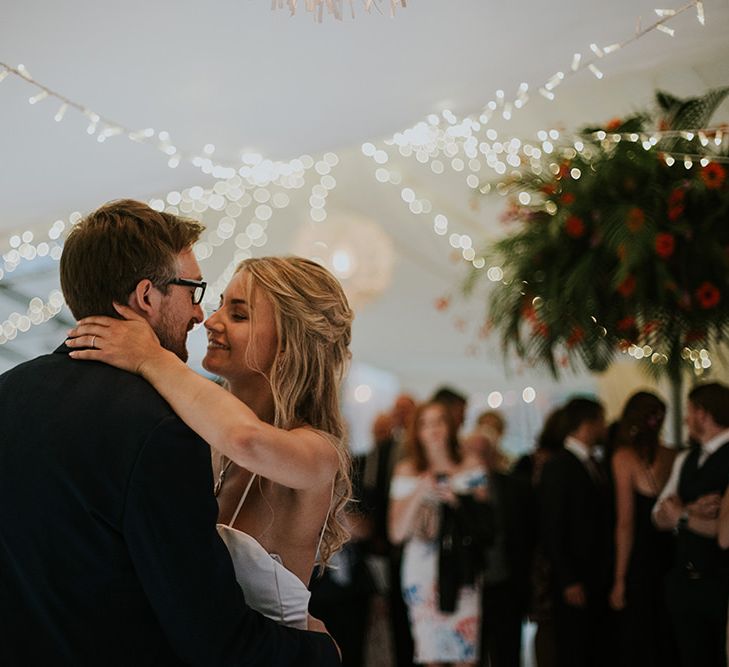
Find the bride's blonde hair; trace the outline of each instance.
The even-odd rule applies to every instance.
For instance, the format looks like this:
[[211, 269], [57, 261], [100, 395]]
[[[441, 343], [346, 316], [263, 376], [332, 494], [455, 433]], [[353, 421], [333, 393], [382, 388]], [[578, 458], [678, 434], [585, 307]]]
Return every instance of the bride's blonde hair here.
[[[277, 335], [277, 348], [274, 363], [267, 377], [272, 391], [274, 406], [274, 425], [285, 430], [307, 425], [328, 435], [338, 454], [339, 467], [334, 480], [333, 495], [329, 518], [324, 528], [320, 551], [320, 562], [324, 566], [349, 538], [343, 511], [351, 497], [350, 456], [345, 440], [345, 430], [339, 403], [339, 389], [350, 359], [351, 325], [354, 316], [340, 284], [330, 272], [318, 264], [303, 258], [292, 256], [246, 259], [237, 266], [236, 273], [243, 271], [250, 277], [248, 303], [252, 303], [252, 292], [259, 288], [272, 302]], [[250, 345], [247, 351], [249, 365], [256, 356]], [[251, 320], [255, 328], [255, 310], [251, 309]]]

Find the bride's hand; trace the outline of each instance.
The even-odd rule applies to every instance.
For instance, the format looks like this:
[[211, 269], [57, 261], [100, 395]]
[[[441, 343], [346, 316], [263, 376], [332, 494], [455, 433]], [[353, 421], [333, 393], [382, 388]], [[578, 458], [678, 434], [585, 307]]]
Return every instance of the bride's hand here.
[[104, 316], [91, 316], [80, 320], [76, 326], [68, 332], [66, 346], [73, 349], [69, 356], [75, 359], [101, 361], [132, 373], [143, 375], [143, 367], [148, 361], [165, 352], [161, 346], [158, 338], [146, 320], [129, 308], [115, 303], [114, 308], [126, 319], [122, 320]]

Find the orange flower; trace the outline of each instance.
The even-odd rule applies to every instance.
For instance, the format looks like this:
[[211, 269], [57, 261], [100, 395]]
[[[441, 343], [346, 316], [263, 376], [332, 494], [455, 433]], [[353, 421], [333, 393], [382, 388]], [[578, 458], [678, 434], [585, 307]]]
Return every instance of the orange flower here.
[[617, 322], [617, 326], [618, 330], [623, 331], [627, 331], [634, 327], [636, 323], [635, 318], [631, 316], [627, 316]]
[[634, 293], [636, 286], [636, 280], [634, 276], [629, 275], [618, 285], [617, 290], [624, 298], [628, 298]]
[[449, 307], [450, 303], [450, 299], [447, 297], [441, 297], [435, 300], [435, 306], [436, 310], [440, 311], [444, 311]]
[[705, 167], [702, 168], [699, 175], [708, 189], [718, 189], [723, 185], [726, 175], [726, 171], [720, 164], [711, 162]]
[[573, 347], [584, 339], [584, 331], [581, 327], [575, 326], [567, 340], [567, 347]]
[[575, 195], [572, 193], [564, 193], [560, 199], [560, 200], [563, 205], [568, 206], [574, 203], [575, 201]]
[[521, 312], [523, 318], [533, 323], [537, 321], [537, 317], [535, 309], [531, 301], [527, 301], [522, 307]]
[[641, 208], [633, 207], [628, 212], [626, 221], [626, 225], [632, 233], [636, 233], [643, 227], [645, 219], [645, 213]]
[[669, 220], [674, 221], [681, 217], [685, 209], [685, 190], [676, 187], [672, 192], [668, 200], [668, 216]]
[[567, 220], [565, 224], [565, 230], [567, 234], [571, 237], [576, 239], [582, 237], [585, 232], [585, 225], [582, 219], [576, 216], [570, 216]]
[[616, 117], [612, 119], [606, 124], [605, 129], [609, 132], [614, 132], [620, 128], [622, 124], [622, 120]]
[[699, 286], [695, 293], [695, 294], [700, 306], [704, 309], [711, 309], [718, 305], [721, 300], [721, 294], [718, 288], [710, 282], [706, 281]]
[[655, 247], [657, 255], [663, 259], [667, 259], [674, 254], [675, 246], [675, 240], [674, 236], [668, 233], [657, 233], [655, 240]]

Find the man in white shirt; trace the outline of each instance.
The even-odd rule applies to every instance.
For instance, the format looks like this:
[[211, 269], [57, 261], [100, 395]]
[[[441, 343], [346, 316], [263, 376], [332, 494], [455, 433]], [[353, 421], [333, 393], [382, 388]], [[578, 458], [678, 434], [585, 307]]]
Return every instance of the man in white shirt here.
[[680, 455], [676, 460], [670, 477], [653, 510], [654, 522], [659, 529], [676, 531], [677, 560], [667, 580], [667, 599], [675, 629], [683, 665], [726, 666], [726, 652], [727, 602], [729, 598], [729, 551], [722, 550], [717, 543], [719, 505], [729, 486], [729, 387], [718, 382], [697, 386], [689, 393], [686, 421], [690, 437], [701, 445]]

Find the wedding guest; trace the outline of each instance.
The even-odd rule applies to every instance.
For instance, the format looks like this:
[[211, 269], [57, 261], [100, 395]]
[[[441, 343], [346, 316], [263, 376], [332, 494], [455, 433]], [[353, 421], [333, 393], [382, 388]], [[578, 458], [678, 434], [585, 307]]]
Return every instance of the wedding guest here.
[[[529, 616], [537, 625], [534, 641], [535, 658], [538, 667], [557, 667], [556, 646], [553, 606], [551, 591], [551, 568], [543, 545], [539, 539], [538, 523], [533, 527], [534, 533], [532, 538], [535, 543], [532, 570], [530, 577], [532, 593]], [[537, 501], [535, 491], [538, 487], [544, 465], [556, 453], [563, 449], [566, 432], [565, 415], [562, 407], [554, 410], [547, 416], [537, 440], [535, 451], [522, 457], [516, 464], [512, 474], [531, 484], [533, 502]]]
[[408, 432], [413, 419], [416, 406], [414, 399], [408, 394], [401, 394], [396, 399], [390, 412], [378, 416], [373, 425], [374, 448], [367, 457], [364, 475], [363, 501], [373, 522], [373, 534], [369, 544], [370, 561], [382, 575], [375, 579], [386, 599], [390, 631], [395, 654], [395, 664], [399, 667], [412, 667], [414, 648], [407, 611], [400, 584], [400, 576], [402, 561], [402, 546], [393, 544], [389, 539], [387, 526], [390, 500], [390, 486], [394, 467], [403, 456]]
[[484, 520], [491, 527], [482, 576], [480, 665], [484, 667], [519, 667], [521, 660], [522, 624], [528, 610], [531, 590], [530, 577], [535, 537], [535, 514], [530, 481], [521, 476], [507, 474], [502, 467], [502, 454], [500, 448], [478, 431], [463, 441], [464, 457], [475, 456], [486, 471], [486, 486], [474, 493], [484, 512]]
[[619, 421], [615, 439], [616, 444], [612, 460], [616, 505], [615, 550], [615, 573], [610, 598], [611, 608], [621, 612], [618, 625], [620, 634], [619, 665], [639, 667], [668, 666], [675, 663], [676, 656], [665, 599], [665, 579], [673, 560], [673, 535], [657, 531], [651, 520], [652, 509], [670, 474], [675, 452], [661, 445], [660, 436], [666, 410], [664, 402], [652, 393], [638, 392], [628, 399]]
[[685, 420], [689, 433], [700, 445], [676, 457], [670, 477], [654, 508], [654, 520], [659, 529], [676, 531], [676, 562], [668, 577], [667, 600], [680, 653], [682, 665], [726, 666], [727, 602], [729, 598], [729, 552], [723, 550], [717, 541], [719, 508], [726, 500], [729, 477], [729, 387], [719, 382], [696, 386], [689, 394]]
[[501, 412], [494, 410], [489, 410], [481, 414], [477, 419], [476, 430], [484, 435], [490, 443], [490, 456], [492, 460], [492, 467], [504, 473], [508, 472], [512, 466], [512, 462], [510, 458], [504, 451], [501, 445], [506, 428], [506, 420]]
[[309, 606], [310, 613], [323, 621], [339, 647], [342, 657], [342, 667], [364, 667], [366, 653], [365, 649], [372, 602], [375, 591], [373, 579], [366, 561], [366, 545], [372, 537], [372, 520], [357, 500], [362, 498], [362, 476], [365, 460], [364, 455], [352, 458], [352, 500], [345, 509], [344, 516], [350, 537], [349, 541], [332, 557], [329, 568], [318, 566], [310, 584], [311, 598]]
[[444, 590], [442, 576], [459, 576], [457, 568], [442, 568], [444, 547], [453, 548], [453, 542], [439, 544], [438, 537], [442, 532], [444, 519], [450, 515], [445, 508], [455, 509], [462, 500], [470, 497], [484, 477], [483, 469], [465, 467], [462, 462], [454, 424], [448, 410], [442, 404], [430, 401], [418, 407], [408, 442], [408, 455], [396, 467], [392, 483], [389, 528], [391, 541], [404, 544], [402, 571], [402, 586], [409, 613], [415, 644], [415, 662], [433, 667], [448, 664], [460, 666], [475, 664], [477, 656], [479, 613], [479, 594], [475, 585], [457, 586], [457, 590]]
[[[349, 459], [337, 392], [348, 362], [352, 314], [340, 284], [326, 269], [301, 257], [264, 257], [242, 261], [221, 297], [219, 308], [205, 321], [209, 344], [203, 364], [208, 371], [226, 379], [226, 389], [196, 373], [162, 347], [148, 324], [127, 307], [115, 306], [127, 321], [106, 317], [85, 317], [71, 333], [70, 346], [93, 348], [70, 353], [74, 358], [101, 361], [141, 375], [159, 392], [177, 414], [215, 450], [219, 470], [215, 489], [219, 506], [219, 532], [231, 554], [237, 577], [250, 605], [281, 623], [299, 628], [306, 621], [310, 594], [307, 588], [317, 559], [324, 567], [348, 537], [343, 513], [350, 496]], [[191, 299], [194, 289], [183, 284]]]
[[[393, 423], [392, 428], [392, 438], [403, 447], [409, 431], [414, 415], [416, 408], [416, 401], [410, 394], [404, 393], [397, 397], [391, 411], [391, 415]], [[398, 454], [403, 455], [402, 450]]]
[[456, 433], [460, 432], [464, 422], [467, 406], [467, 400], [465, 396], [448, 386], [443, 386], [436, 390], [431, 399], [431, 400], [443, 404], [448, 410], [456, 429]]
[[492, 444], [498, 444], [503, 437], [506, 429], [506, 421], [502, 413], [496, 410], [489, 410], [480, 414], [477, 419], [477, 429], [485, 431], [485, 435], [489, 438]]
[[541, 539], [551, 566], [551, 587], [558, 665], [566, 667], [590, 667], [609, 663], [607, 638], [608, 616], [607, 600], [610, 582], [611, 525], [610, 512], [611, 499], [606, 472], [593, 456], [594, 448], [605, 434], [604, 408], [594, 400], [576, 397], [564, 407], [566, 437], [564, 449], [554, 454], [544, 465], [539, 488]]

